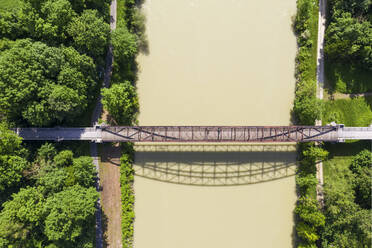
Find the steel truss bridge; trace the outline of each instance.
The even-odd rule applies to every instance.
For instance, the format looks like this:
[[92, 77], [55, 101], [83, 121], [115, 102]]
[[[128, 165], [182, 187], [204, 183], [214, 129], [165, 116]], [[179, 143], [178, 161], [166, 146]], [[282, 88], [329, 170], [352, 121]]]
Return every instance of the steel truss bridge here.
[[76, 140], [86, 140], [99, 143], [104, 142], [235, 142], [239, 143], [252, 142], [295, 142], [320, 141], [341, 142], [347, 139], [372, 140], [372, 127], [344, 127], [343, 125], [329, 126], [101, 126], [97, 125], [93, 127], [79, 128], [66, 128], [62, 127], [50, 128], [15, 128], [14, 131], [25, 140], [49, 140], [53, 141]]

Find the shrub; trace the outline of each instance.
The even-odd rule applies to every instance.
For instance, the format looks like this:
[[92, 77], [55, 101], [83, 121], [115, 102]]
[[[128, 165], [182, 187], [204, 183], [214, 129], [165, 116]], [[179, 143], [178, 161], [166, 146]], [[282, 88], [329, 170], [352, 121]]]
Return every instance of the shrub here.
[[121, 165], [120, 169], [121, 177], [120, 175], [121, 190], [122, 212], [122, 244], [124, 248], [128, 248], [132, 247], [133, 243], [133, 235], [134, 231], [133, 224], [135, 216], [134, 211], [134, 194], [133, 190], [134, 172], [133, 168], [134, 152], [133, 145], [130, 143], [123, 143], [123, 154], [121, 158]]

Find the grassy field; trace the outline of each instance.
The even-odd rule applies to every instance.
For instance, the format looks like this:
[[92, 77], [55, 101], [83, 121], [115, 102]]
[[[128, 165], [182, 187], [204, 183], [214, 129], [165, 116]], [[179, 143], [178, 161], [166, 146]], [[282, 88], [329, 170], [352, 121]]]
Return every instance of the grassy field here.
[[372, 97], [357, 97], [359, 98], [333, 100], [325, 101], [325, 108], [323, 112], [322, 122], [325, 124], [329, 123], [333, 121], [344, 124], [347, 126], [369, 126], [372, 121], [372, 113], [371, 109]]
[[372, 92], [372, 82], [371, 84], [372, 73], [359, 68], [356, 68], [349, 64], [339, 64], [331, 63], [326, 61], [325, 66], [326, 88], [330, 93], [334, 92], [349, 93], [357, 93]]
[[0, 9], [10, 9], [15, 7], [19, 4], [19, 0], [0, 0]]
[[325, 144], [325, 149], [329, 151], [329, 159], [323, 162], [323, 167], [325, 187], [330, 184], [337, 185], [345, 185], [342, 187], [349, 184], [347, 175], [351, 173], [349, 166], [351, 162], [353, 157], [361, 151], [365, 149], [371, 150], [371, 141], [354, 141], [352, 142], [338, 143], [334, 144], [328, 143]]

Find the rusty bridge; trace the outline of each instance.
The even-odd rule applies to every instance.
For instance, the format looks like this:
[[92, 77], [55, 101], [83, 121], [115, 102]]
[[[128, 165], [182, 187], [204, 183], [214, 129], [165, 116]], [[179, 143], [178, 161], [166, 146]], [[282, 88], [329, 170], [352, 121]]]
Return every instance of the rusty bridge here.
[[242, 142], [295, 142], [318, 141], [324, 141], [341, 142], [347, 139], [359, 139], [372, 140], [372, 127], [344, 127], [343, 125], [329, 126], [101, 126], [97, 125], [93, 127], [81, 128], [66, 128], [62, 127], [52, 128], [18, 128], [12, 129], [25, 140], [51, 140], [55, 141], [72, 140], [87, 140], [99, 143], [104, 142]]

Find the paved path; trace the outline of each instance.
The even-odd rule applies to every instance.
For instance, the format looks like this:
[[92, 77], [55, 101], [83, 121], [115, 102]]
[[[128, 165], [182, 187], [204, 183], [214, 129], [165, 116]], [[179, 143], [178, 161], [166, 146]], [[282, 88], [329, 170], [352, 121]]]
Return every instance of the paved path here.
[[[317, 75], [316, 73], [317, 81], [317, 96], [319, 99], [323, 99], [324, 83], [324, 37], [326, 25], [326, 0], [319, 0], [319, 5], [318, 28], [317, 52]], [[316, 189], [317, 195], [317, 199], [322, 209], [324, 205], [324, 195], [323, 186], [324, 182], [323, 177], [323, 165], [322, 160], [316, 164], [317, 171], [316, 175], [318, 182]], [[322, 126], [322, 120], [316, 120], [316, 126]]]
[[318, 30], [317, 51], [317, 75], [316, 73], [317, 81], [317, 95], [319, 99], [323, 99], [324, 77], [324, 40], [326, 20], [326, 0], [319, 0], [319, 9]]
[[[103, 241], [102, 218], [101, 201], [99, 197], [97, 202], [96, 221], [96, 248], [103, 248]], [[113, 60], [114, 60], [113, 55], [113, 48], [110, 43], [106, 58], [106, 65], [105, 69], [103, 87], [109, 87], [110, 83], [110, 79], [112, 74]], [[98, 151], [96, 143], [92, 143], [90, 148], [91, 152], [91, 157], [93, 158], [93, 162], [96, 168], [97, 173], [96, 184], [96, 189], [98, 192], [100, 191], [99, 172], [100, 171], [98, 157]], [[93, 112], [91, 120], [91, 124], [93, 125], [97, 124], [103, 109], [101, 101], [102, 97], [103, 96], [99, 95], [95, 108]], [[116, 28], [116, 4], [117, 6], [116, 0], [112, 0], [110, 7], [110, 29], [112, 30]], [[87, 135], [92, 135], [91, 133]]]

